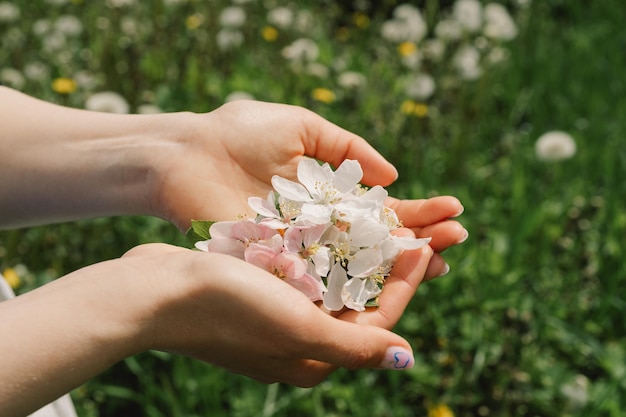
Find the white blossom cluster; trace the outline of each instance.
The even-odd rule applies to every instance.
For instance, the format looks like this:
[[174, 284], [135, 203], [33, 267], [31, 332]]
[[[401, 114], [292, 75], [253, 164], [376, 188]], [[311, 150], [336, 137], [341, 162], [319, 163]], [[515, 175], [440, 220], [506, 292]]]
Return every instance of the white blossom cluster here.
[[416, 249], [429, 244], [430, 238], [395, 237], [391, 232], [401, 225], [396, 213], [383, 205], [388, 193], [383, 187], [377, 186], [367, 189], [359, 184], [363, 174], [360, 164], [353, 160], [346, 160], [334, 172], [328, 164], [321, 165], [313, 159], [303, 158], [297, 168], [298, 183], [278, 176], [272, 178], [273, 190], [267, 198], [249, 197], [249, 205], [257, 214], [257, 218], [212, 223], [209, 229], [210, 239], [195, 243], [198, 249], [209, 252], [233, 255], [268, 271], [301, 291], [313, 301], [323, 301], [324, 306], [332, 312], [346, 307], [361, 312], [369, 305], [375, 305], [395, 261], [402, 251]]

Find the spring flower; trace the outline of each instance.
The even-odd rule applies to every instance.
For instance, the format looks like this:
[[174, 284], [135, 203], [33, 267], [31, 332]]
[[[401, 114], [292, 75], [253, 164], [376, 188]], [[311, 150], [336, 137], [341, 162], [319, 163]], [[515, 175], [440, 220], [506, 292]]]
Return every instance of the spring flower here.
[[477, 0], [458, 0], [454, 3], [452, 15], [454, 20], [465, 30], [469, 32], [477, 32], [482, 26], [482, 14], [483, 12], [481, 3]]
[[412, 42], [416, 43], [420, 41], [425, 37], [428, 27], [418, 8], [408, 4], [403, 4], [396, 7], [393, 12], [393, 17], [382, 24], [381, 29], [381, 33], [384, 38], [390, 41], [399, 43], [404, 42]]
[[243, 8], [236, 6], [230, 6], [223, 9], [219, 16], [219, 22], [222, 27], [238, 28], [242, 27], [246, 20], [246, 14]]
[[443, 404], [439, 404], [428, 408], [428, 417], [454, 417], [454, 413], [452, 411], [447, 405]]
[[261, 31], [261, 35], [265, 41], [269, 42], [273, 42], [277, 40], [279, 33], [277, 29], [271, 26], [264, 26]]
[[55, 29], [67, 36], [77, 36], [81, 34], [83, 30], [83, 25], [81, 21], [77, 17], [73, 15], [63, 15], [58, 17], [54, 24]]
[[216, 41], [218, 46], [220, 50], [229, 50], [241, 46], [244, 40], [244, 37], [242, 32], [236, 29], [223, 28], [219, 31], [216, 36]]
[[21, 286], [22, 281], [17, 271], [13, 268], [6, 268], [2, 273], [2, 277], [0, 277], [0, 280], [3, 276], [4, 278], [11, 288], [15, 290]]
[[313, 301], [318, 301], [322, 299], [322, 295], [325, 290], [322, 280], [315, 277], [307, 273], [307, 262], [300, 256], [296, 253], [283, 251], [282, 244], [282, 240], [278, 234], [272, 238], [265, 242], [253, 243], [246, 249], [244, 255], [247, 262], [262, 268], [288, 283], [306, 295]]
[[143, 104], [138, 106], [137, 111], [138, 114], [156, 114], [163, 113], [163, 110], [159, 107], [153, 104]]
[[112, 113], [123, 114], [127, 114], [129, 111], [129, 104], [120, 94], [109, 91], [95, 93], [90, 97], [89, 97], [85, 103], [85, 108], [92, 111]]
[[353, 21], [356, 26], [360, 29], [366, 29], [369, 25], [370, 23], [370, 19], [368, 15], [364, 13], [360, 12], [356, 12], [353, 16]]
[[0, 22], [10, 23], [15, 21], [19, 19], [20, 15], [20, 9], [13, 4], [5, 1], [6, 2], [0, 2]]
[[453, 63], [460, 77], [465, 80], [474, 80], [478, 78], [482, 75], [482, 69], [480, 64], [481, 58], [480, 53], [476, 47], [472, 45], [467, 44], [460, 47], [456, 52], [453, 58]]
[[485, 5], [484, 14], [485, 25], [483, 30], [485, 35], [486, 36], [493, 39], [505, 41], [511, 40], [517, 36], [517, 28], [507, 9], [503, 5], [495, 3], [490, 3]]
[[436, 88], [435, 82], [432, 76], [425, 73], [419, 73], [412, 78], [407, 84], [405, 88], [405, 93], [410, 97], [419, 100], [426, 100], [432, 96]]
[[57, 78], [53, 80], [52, 85], [52, 90], [60, 94], [70, 94], [77, 90], [77, 83], [73, 79], [61, 77], [62, 78]]
[[14, 88], [19, 90], [23, 88], [26, 82], [24, 75], [19, 71], [13, 68], [5, 68], [0, 71], [0, 79], [4, 84], [9, 85]]
[[200, 27], [204, 21], [204, 17], [202, 14], [196, 13], [189, 16], [185, 19], [185, 23], [186, 27], [190, 30], [194, 30]]
[[429, 108], [427, 104], [416, 102], [413, 100], [405, 100], [402, 104], [400, 108], [401, 112], [409, 116], [425, 117], [429, 113]]
[[278, 7], [269, 11], [267, 17], [268, 22], [273, 25], [281, 29], [285, 29], [292, 25], [294, 18], [294, 14], [292, 10], [287, 7]]
[[405, 41], [398, 45], [398, 52], [401, 56], [405, 57], [414, 54], [417, 50], [417, 46], [412, 42]]
[[209, 239], [195, 243], [196, 248], [204, 251], [228, 254], [245, 260], [277, 276], [315, 301], [322, 300], [327, 309], [336, 311], [346, 307], [360, 312], [377, 303], [377, 298], [383, 290], [385, 279], [391, 272], [393, 264], [402, 251], [416, 249], [428, 244], [430, 240], [393, 236], [390, 231], [402, 226], [394, 211], [383, 205], [388, 193], [379, 185], [367, 190], [359, 184], [364, 172], [357, 161], [346, 160], [334, 172], [328, 164], [321, 165], [313, 159], [303, 158], [298, 165], [296, 182], [277, 176], [272, 177], [273, 191], [264, 199], [254, 196], [248, 199], [249, 206], [258, 214], [255, 219], [212, 223], [208, 228]]
[[342, 87], [346, 89], [356, 89], [361, 87], [366, 84], [366, 77], [362, 74], [357, 72], [351, 71], [347, 71], [340, 74], [337, 79], [337, 83]]
[[540, 160], [553, 161], [568, 159], [574, 156], [577, 148], [574, 140], [568, 133], [560, 131], [551, 131], [545, 133], [539, 137], [535, 144], [535, 153]]
[[335, 93], [328, 89], [324, 88], [315, 88], [312, 92], [311, 94], [314, 100], [324, 103], [329, 104], [335, 101], [336, 98]]
[[251, 94], [247, 92], [241, 91], [234, 91], [229, 94], [226, 97], [224, 101], [229, 102], [239, 100], [254, 100], [254, 96]]
[[313, 40], [306, 38], [301, 38], [296, 40], [282, 50], [282, 55], [286, 58], [293, 61], [314, 61], [318, 58], [319, 54], [319, 49], [317, 45]]

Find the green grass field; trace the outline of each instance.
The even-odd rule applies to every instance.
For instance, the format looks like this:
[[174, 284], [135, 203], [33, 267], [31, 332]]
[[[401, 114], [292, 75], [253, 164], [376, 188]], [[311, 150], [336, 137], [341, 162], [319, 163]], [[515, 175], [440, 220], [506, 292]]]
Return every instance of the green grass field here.
[[[428, 32], [410, 43], [388, 37], [382, 30], [398, 2], [267, 1], [69, 1], [17, 0], [0, 3], [0, 81], [34, 96], [79, 108], [93, 92], [114, 91], [126, 100], [132, 113], [149, 103], [165, 111], [212, 111], [234, 92], [244, 92], [257, 99], [303, 105], [369, 140], [400, 169], [400, 178], [388, 191], [402, 198], [420, 198], [451, 193], [466, 205], [460, 220], [470, 232], [469, 240], [445, 253], [452, 268], [448, 276], [423, 284], [396, 330], [410, 341], [416, 353], [416, 367], [404, 373], [340, 370], [313, 389], [263, 384], [184, 358], [152, 351], [128, 359], [71, 393], [80, 416], [430, 416], [621, 416], [626, 408], [626, 202], [626, 36], [622, 1], [543, 0], [499, 2], [508, 8], [518, 32], [501, 41], [480, 31], [487, 25], [453, 35], [438, 23], [449, 20], [453, 1], [416, 0]], [[116, 257], [137, 244], [156, 241], [187, 245], [185, 238], [172, 226], [154, 218], [133, 217], [104, 219], [0, 232], [0, 269], [18, 272], [21, 293], [87, 264]], [[537, 137], [555, 129], [571, 134], [578, 148], [570, 159], [544, 161], [534, 152]], [[305, 37], [313, 42], [302, 60], [289, 57], [294, 41]], [[479, 58], [459, 67], [459, 51], [469, 47]], [[434, 92], [414, 80], [426, 74], [435, 85]], [[285, 5], [292, 11], [291, 21], [277, 13]]]

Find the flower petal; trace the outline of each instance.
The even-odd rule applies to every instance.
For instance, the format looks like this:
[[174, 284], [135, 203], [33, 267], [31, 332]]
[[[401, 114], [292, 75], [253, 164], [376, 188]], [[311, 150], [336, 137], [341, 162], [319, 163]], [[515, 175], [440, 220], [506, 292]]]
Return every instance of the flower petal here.
[[313, 200], [307, 190], [303, 185], [275, 175], [272, 177], [271, 182], [273, 187], [281, 196], [290, 200], [297, 201], [309, 202]]
[[368, 248], [359, 251], [353, 256], [348, 265], [348, 274], [353, 277], [365, 277], [374, 274], [379, 268], [383, 262], [382, 250], [375, 248]]
[[331, 311], [337, 311], [342, 309], [344, 305], [341, 295], [342, 290], [348, 279], [346, 272], [340, 263], [335, 263], [332, 267], [328, 277], [327, 290], [323, 297], [323, 303], [326, 308]]
[[351, 192], [363, 176], [363, 171], [358, 161], [354, 160], [344, 160], [335, 172], [333, 181], [336, 188], [338, 190], [343, 194]]

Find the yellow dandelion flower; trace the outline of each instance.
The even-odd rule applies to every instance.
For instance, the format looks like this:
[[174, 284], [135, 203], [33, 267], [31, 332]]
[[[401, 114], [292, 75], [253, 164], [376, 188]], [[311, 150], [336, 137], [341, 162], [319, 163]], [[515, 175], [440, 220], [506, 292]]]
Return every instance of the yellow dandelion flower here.
[[429, 109], [428, 105], [421, 103], [416, 103], [413, 112], [414, 115], [421, 118], [425, 117], [428, 115]]
[[314, 100], [328, 104], [334, 102], [336, 98], [335, 94], [331, 90], [324, 88], [315, 88], [312, 92], [312, 96]]
[[187, 17], [185, 22], [186, 26], [189, 30], [194, 30], [198, 28], [203, 23], [204, 19], [203, 15], [199, 14], [200, 13], [196, 13]]
[[370, 20], [368, 16], [364, 13], [360, 12], [356, 12], [355, 14], [354, 12], [353, 19], [354, 23], [358, 28], [363, 29], [367, 28], [370, 24]]
[[53, 80], [52, 85], [52, 90], [60, 94], [70, 94], [77, 90], [77, 85], [73, 79], [61, 77]]
[[12, 289], [17, 289], [21, 284], [21, 280], [15, 269], [11, 268], [6, 268], [3, 272], [2, 274], [4, 278]]
[[454, 417], [454, 414], [451, 409], [447, 406], [443, 404], [438, 404], [438, 405], [431, 407], [429, 407], [428, 412], [428, 417]]
[[401, 56], [405, 57], [409, 56], [413, 54], [417, 51], [417, 47], [415, 43], [407, 41], [399, 44], [397, 48], [398, 52]]
[[407, 99], [401, 104], [400, 111], [404, 114], [410, 116], [414, 116], [422, 118], [428, 115], [429, 109], [428, 105], [421, 103], [416, 102], [413, 100]]
[[271, 26], [266, 26], [262, 28], [261, 34], [264, 40], [268, 42], [273, 42], [277, 40], [279, 33], [277, 29]]
[[400, 110], [403, 114], [410, 115], [414, 112], [416, 103], [412, 100], [405, 100], [401, 105]]

